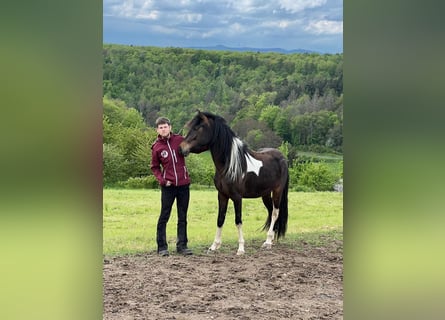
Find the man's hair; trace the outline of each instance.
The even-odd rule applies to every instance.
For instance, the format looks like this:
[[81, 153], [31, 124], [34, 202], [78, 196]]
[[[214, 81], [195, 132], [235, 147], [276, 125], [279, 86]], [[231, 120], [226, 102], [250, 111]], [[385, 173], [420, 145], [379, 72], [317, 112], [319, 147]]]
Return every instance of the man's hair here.
[[170, 120], [168, 118], [162, 117], [158, 117], [160, 118], [157, 118], [155, 123], [156, 125], [156, 127], [162, 124], [166, 124], [170, 125]]

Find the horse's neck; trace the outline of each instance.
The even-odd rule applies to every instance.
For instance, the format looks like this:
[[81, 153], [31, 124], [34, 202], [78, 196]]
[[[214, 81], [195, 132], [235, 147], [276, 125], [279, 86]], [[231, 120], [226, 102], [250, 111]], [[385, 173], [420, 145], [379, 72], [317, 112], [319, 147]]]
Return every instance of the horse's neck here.
[[227, 178], [231, 181], [235, 181], [235, 180], [242, 175], [241, 161], [240, 157], [243, 153], [242, 149], [244, 144], [239, 138], [233, 137], [230, 144], [223, 144], [227, 147], [222, 149], [218, 146], [211, 149], [212, 158], [216, 168], [216, 171]]
[[214, 150], [211, 150], [211, 155], [217, 172], [223, 172], [225, 167], [225, 156], [223, 153], [219, 153]]
[[[215, 165], [217, 173], [218, 172], [224, 172], [229, 164], [230, 163], [227, 163], [228, 159], [228, 155], [230, 155], [231, 151], [232, 143], [228, 144], [230, 145], [223, 144], [219, 144], [219, 145], [215, 144], [210, 147], [210, 149], [213, 161]], [[220, 141], [219, 137], [217, 137], [216, 141]], [[221, 148], [222, 145], [226, 146], [224, 147], [226, 148]]]

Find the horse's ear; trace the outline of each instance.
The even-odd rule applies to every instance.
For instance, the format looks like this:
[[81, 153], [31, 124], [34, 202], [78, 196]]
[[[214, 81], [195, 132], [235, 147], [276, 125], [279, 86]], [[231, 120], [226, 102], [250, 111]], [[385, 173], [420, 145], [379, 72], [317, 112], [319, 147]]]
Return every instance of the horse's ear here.
[[198, 111], [198, 115], [205, 124], [209, 125], [209, 120], [207, 116], [203, 113], [201, 111], [197, 110]]

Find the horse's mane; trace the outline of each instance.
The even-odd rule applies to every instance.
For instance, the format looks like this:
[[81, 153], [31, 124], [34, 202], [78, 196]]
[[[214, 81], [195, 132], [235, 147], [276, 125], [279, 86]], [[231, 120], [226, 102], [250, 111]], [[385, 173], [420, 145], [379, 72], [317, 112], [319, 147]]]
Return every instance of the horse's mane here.
[[[208, 118], [213, 120], [214, 125], [213, 130], [214, 130], [212, 139], [208, 146], [224, 164], [224, 169], [223, 173], [229, 180], [234, 181], [242, 178], [247, 167], [245, 154], [249, 154], [249, 148], [233, 131], [227, 124], [225, 119], [220, 116], [207, 112], [200, 112]], [[199, 115], [192, 120], [192, 124], [198, 124], [199, 120]]]

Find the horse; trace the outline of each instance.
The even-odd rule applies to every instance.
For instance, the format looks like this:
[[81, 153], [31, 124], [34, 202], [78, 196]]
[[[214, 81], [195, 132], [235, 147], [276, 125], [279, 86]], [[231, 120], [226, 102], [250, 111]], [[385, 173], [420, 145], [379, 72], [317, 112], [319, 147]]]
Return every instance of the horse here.
[[215, 166], [214, 184], [218, 192], [218, 209], [217, 228], [214, 240], [207, 253], [215, 252], [221, 247], [222, 232], [228, 205], [228, 200], [231, 199], [234, 205], [235, 217], [235, 224], [238, 230], [238, 245], [237, 255], [245, 254], [242, 226], [242, 198], [261, 198], [268, 212], [268, 216], [262, 230], [267, 230], [267, 237], [261, 248], [271, 249], [274, 240], [285, 236], [288, 217], [288, 196], [289, 176], [287, 160], [279, 150], [271, 148], [265, 148], [255, 151], [251, 150], [232, 130], [227, 124], [225, 119], [218, 115], [199, 111], [186, 125], [188, 132], [179, 147], [179, 152], [186, 156], [192, 153], [201, 153], [209, 149]]

